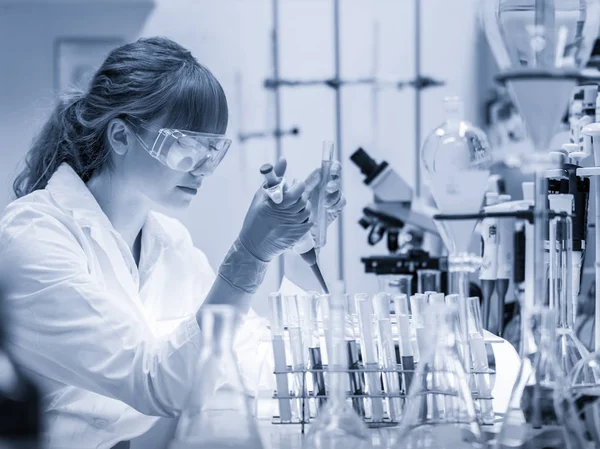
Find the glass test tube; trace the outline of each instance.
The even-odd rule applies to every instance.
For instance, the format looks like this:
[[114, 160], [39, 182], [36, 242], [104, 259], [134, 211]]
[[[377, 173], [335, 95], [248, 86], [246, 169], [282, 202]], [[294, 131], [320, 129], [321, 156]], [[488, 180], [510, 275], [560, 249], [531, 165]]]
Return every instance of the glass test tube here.
[[[472, 393], [477, 392], [477, 385], [473, 374], [471, 374], [472, 368], [472, 363], [469, 359], [469, 371], [466, 370], [467, 362], [465, 359], [465, 353], [463, 344], [464, 340], [462, 334], [462, 317], [460, 313], [460, 300], [461, 298], [459, 294], [453, 294], [446, 296], [446, 304], [452, 307], [455, 312], [451, 315], [455, 323], [453, 329], [456, 342], [456, 348], [461, 361], [465, 367], [465, 371], [467, 374], [467, 382]], [[452, 413], [456, 409], [456, 405], [452, 398], [446, 398], [451, 400], [450, 401], [446, 400], [448, 413]], [[474, 404], [478, 417], [480, 413], [479, 402], [474, 401]]]
[[[367, 385], [369, 395], [376, 396], [381, 396], [380, 379], [378, 372], [379, 366], [377, 359], [373, 328], [373, 310], [372, 303], [368, 295], [357, 295], [356, 298], [359, 315], [359, 319], [361, 339], [361, 349], [364, 366], [368, 370], [374, 370], [366, 373]], [[381, 397], [371, 397], [370, 401], [372, 413], [372, 419], [375, 423], [383, 421], [383, 403]]]
[[491, 390], [488, 361], [483, 332], [480, 301], [478, 297], [470, 297], [468, 300], [468, 324], [471, 349], [471, 353], [475, 375], [473, 376], [476, 382], [478, 397], [477, 402], [479, 406], [481, 422], [485, 425], [493, 425], [495, 416], [493, 408], [493, 403], [491, 395]]
[[418, 286], [418, 292], [423, 293], [427, 291], [433, 291], [437, 292], [441, 291], [441, 274], [440, 270], [432, 269], [423, 269], [417, 270]]
[[334, 150], [334, 143], [330, 141], [324, 141], [322, 149], [321, 176], [319, 195], [316, 214], [316, 236], [315, 241], [316, 247], [321, 248], [325, 246], [327, 237], [327, 210], [325, 206], [327, 191], [326, 186], [329, 180]]
[[315, 294], [310, 294], [303, 297], [303, 302], [309, 305], [307, 312], [307, 317], [306, 322], [308, 330], [308, 342], [307, 340], [310, 366], [312, 370], [318, 370], [312, 372], [312, 386], [314, 396], [318, 398], [315, 402], [321, 407], [326, 401], [326, 393], [322, 359], [318, 320], [318, 311], [319, 295]]
[[393, 337], [389, 307], [391, 300], [390, 295], [386, 293], [378, 293], [373, 299], [375, 313], [377, 324], [378, 344], [380, 363], [386, 371], [383, 376], [384, 382], [384, 389], [390, 396], [387, 401], [388, 407], [388, 413], [391, 421], [398, 422], [402, 412], [402, 402], [398, 396], [400, 392], [399, 378], [396, 370], [397, 368], [395, 349]]
[[414, 371], [415, 367], [414, 362], [413, 350], [411, 342], [409, 317], [408, 298], [406, 294], [394, 295], [393, 302], [394, 300], [397, 323], [399, 347], [401, 359], [403, 381], [402, 383], [404, 392], [407, 396], [412, 381], [413, 373], [407, 371]]
[[430, 293], [428, 297], [428, 303], [434, 305], [445, 305], [446, 303], [445, 296], [443, 293], [431, 292]]
[[378, 291], [388, 293], [392, 295], [405, 293], [409, 298], [412, 293], [412, 281], [414, 276], [411, 274], [395, 274], [393, 275], [381, 275], [377, 276], [378, 284]]
[[284, 296], [286, 307], [288, 326], [288, 330], [292, 360], [292, 369], [295, 371], [294, 376], [294, 390], [295, 394], [298, 398], [296, 401], [296, 410], [297, 416], [300, 421], [308, 422], [310, 414], [306, 383], [306, 361], [304, 351], [304, 344], [302, 340], [302, 333], [298, 299], [296, 295]]
[[412, 342], [413, 344], [413, 353], [415, 357], [415, 362], [419, 361], [421, 357], [421, 353], [425, 351], [427, 347], [427, 335], [426, 335], [424, 319], [426, 310], [428, 305], [426, 296], [422, 294], [415, 294], [410, 297], [411, 311], [411, 327], [413, 334]]
[[[285, 345], [283, 338], [283, 307], [281, 295], [278, 293], [273, 293], [269, 295], [269, 301], [271, 317], [270, 325], [271, 331], [275, 371], [277, 394], [279, 396], [290, 396], [290, 391], [287, 371], [288, 369], [286, 360]], [[290, 423], [292, 420], [291, 403], [290, 399], [283, 398], [278, 400], [280, 421], [284, 423]]]
[[[358, 315], [356, 309], [356, 305], [353, 296], [349, 294], [345, 294], [345, 299], [346, 305], [345, 309], [346, 317], [346, 341], [348, 360], [348, 368], [351, 370], [361, 369], [359, 343], [359, 324]], [[364, 394], [365, 384], [364, 373], [350, 371], [349, 375], [350, 391], [353, 396], [352, 399], [353, 408], [360, 417], [365, 417], [365, 410], [363, 400], [359, 395]]]

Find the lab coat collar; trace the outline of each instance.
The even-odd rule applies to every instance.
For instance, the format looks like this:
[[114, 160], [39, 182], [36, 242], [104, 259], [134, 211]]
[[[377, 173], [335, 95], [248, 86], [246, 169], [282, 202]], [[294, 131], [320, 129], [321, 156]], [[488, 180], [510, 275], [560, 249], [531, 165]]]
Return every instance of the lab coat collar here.
[[[49, 180], [46, 189], [61, 208], [70, 213], [80, 226], [92, 228], [100, 226], [116, 233], [116, 231], [96, 200], [83, 181], [69, 164], [63, 162]], [[153, 212], [150, 212], [143, 228], [142, 237], [144, 241], [150, 238], [156, 243], [165, 246], [173, 243], [171, 238]]]

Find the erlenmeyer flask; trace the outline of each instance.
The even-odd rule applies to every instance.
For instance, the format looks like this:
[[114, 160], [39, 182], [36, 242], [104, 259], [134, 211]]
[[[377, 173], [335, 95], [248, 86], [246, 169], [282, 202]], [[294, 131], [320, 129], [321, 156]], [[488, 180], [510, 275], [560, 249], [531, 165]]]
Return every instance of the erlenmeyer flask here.
[[398, 439], [394, 449], [411, 449], [424, 448], [449, 449], [484, 448], [485, 444], [477, 421], [471, 392], [466, 373], [456, 347], [456, 332], [457, 313], [456, 308], [444, 305], [430, 305], [426, 315], [427, 327], [430, 331], [429, 343], [421, 355], [421, 360], [416, 371], [405, 406], [403, 418], [397, 433]]
[[201, 308], [200, 327], [202, 331], [202, 349], [197, 366], [193, 384], [188, 401], [181, 415], [174, 439], [169, 449], [262, 449], [263, 445], [254, 419], [252, 415], [249, 398], [243, 384], [233, 347], [234, 331], [236, 312], [232, 306], [222, 305], [206, 305]]
[[523, 357], [521, 368], [512, 392], [507, 412], [496, 445], [497, 449], [518, 448], [577, 449], [586, 447], [579, 424], [573, 418], [574, 404], [565, 393], [567, 389], [566, 380], [556, 358], [556, 316], [554, 311], [547, 308], [538, 306], [525, 317], [525, 332], [533, 334], [538, 348], [532, 353]]
[[346, 380], [348, 376], [348, 360], [346, 356], [345, 325], [345, 300], [343, 283], [336, 282], [331, 290], [329, 309], [331, 343], [330, 345], [331, 351], [329, 360], [328, 371], [331, 387], [329, 399], [325, 405], [321, 408], [317, 417], [311, 424], [307, 437], [306, 447], [310, 449], [366, 449], [369, 445], [369, 432], [363, 421], [355, 412], [352, 407], [346, 400]]

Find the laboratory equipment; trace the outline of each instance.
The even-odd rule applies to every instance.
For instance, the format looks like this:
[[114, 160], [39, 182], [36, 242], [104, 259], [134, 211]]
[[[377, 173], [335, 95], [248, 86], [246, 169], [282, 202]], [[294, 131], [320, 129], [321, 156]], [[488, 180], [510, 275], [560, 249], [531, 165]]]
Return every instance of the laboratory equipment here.
[[479, 297], [469, 297], [468, 302], [469, 312], [468, 317], [469, 343], [471, 347], [471, 351], [473, 368], [473, 380], [475, 381], [477, 394], [476, 405], [478, 415], [483, 425], [493, 425], [495, 417], [492, 400], [491, 392], [492, 390], [488, 360], [488, 356], [485, 344], [482, 322]]
[[364, 403], [361, 396], [365, 390], [365, 384], [364, 373], [359, 371], [362, 367], [360, 359], [359, 322], [356, 304], [352, 295], [346, 293], [345, 297], [346, 303], [346, 342], [348, 358], [349, 378], [350, 392], [352, 396], [352, 402], [355, 412], [361, 417], [365, 418], [365, 412]]
[[406, 294], [410, 297], [412, 290], [412, 285], [414, 276], [411, 274], [400, 274], [394, 275], [390, 274], [388, 275], [381, 275], [377, 276], [378, 286], [378, 291], [393, 294], [402, 293]]
[[[440, 270], [428, 269], [417, 269], [418, 287], [418, 292], [423, 293], [427, 291], [432, 291], [439, 292], [442, 290], [441, 285], [441, 274]], [[411, 291], [403, 292], [402, 291], [398, 293], [405, 293], [409, 296], [411, 295]]]
[[328, 373], [331, 387], [329, 399], [312, 424], [307, 435], [306, 447], [310, 449], [366, 449], [369, 445], [369, 434], [365, 424], [346, 401], [346, 393], [344, 380], [347, 376], [348, 362], [346, 355], [344, 288], [342, 282], [335, 282], [330, 299], [329, 317], [332, 342], [331, 347], [332, 351], [329, 360]]
[[[315, 249], [315, 242], [310, 232], [307, 232], [294, 247], [294, 251], [298, 253], [301, 257], [310, 267], [324, 292], [328, 293], [327, 286], [319, 266]], [[265, 177], [265, 183], [263, 187], [265, 191], [274, 203], [278, 204], [282, 202], [285, 182], [285, 178], [278, 178], [271, 164], [264, 164], [260, 169], [261, 174]], [[324, 204], [320, 204], [316, 210], [325, 209]]]
[[407, 394], [411, 384], [415, 368], [415, 363], [411, 332], [409, 304], [408, 296], [405, 294], [393, 295], [393, 300], [395, 308], [398, 342], [399, 361], [402, 367], [403, 372], [400, 376], [400, 383], [405, 394]]
[[284, 296], [285, 315], [287, 319], [287, 323], [292, 364], [293, 376], [293, 389], [294, 395], [298, 398], [294, 402], [295, 406], [292, 410], [294, 421], [308, 422], [310, 417], [309, 401], [304, 399], [308, 397], [307, 379], [305, 374], [307, 369], [307, 361], [301, 323], [300, 309], [297, 295]]
[[[456, 310], [446, 305], [431, 305], [428, 309], [426, 320], [428, 330], [428, 348], [423, 354], [415, 374], [405, 406], [403, 417], [397, 432], [398, 441], [393, 447], [397, 449], [411, 449], [424, 448], [449, 449], [485, 448], [486, 446], [477, 419], [467, 376], [456, 348]], [[439, 409], [439, 404], [444, 404], [443, 408]]]
[[43, 425], [42, 420], [42, 396], [37, 386], [14, 364], [5, 347], [4, 320], [2, 292], [0, 290], [0, 449], [41, 449]]
[[377, 345], [380, 363], [385, 371], [383, 377], [384, 391], [388, 394], [387, 405], [389, 419], [393, 422], [398, 422], [402, 412], [402, 402], [399, 397], [400, 391], [399, 377], [396, 370], [397, 364], [390, 312], [391, 296], [386, 293], [378, 293], [373, 298], [373, 302], [377, 327]]
[[202, 347], [189, 396], [180, 417], [174, 439], [169, 449], [216, 449], [221, 448], [242, 449], [262, 449], [263, 445], [258, 430], [257, 425], [252, 415], [248, 396], [244, 387], [233, 347], [235, 323], [237, 319], [235, 308], [227, 305], [203, 305], [201, 309], [199, 323], [202, 334]]
[[323, 370], [323, 363], [320, 340], [320, 335], [318, 321], [319, 299], [323, 297], [314, 294], [302, 295], [302, 301], [306, 304], [308, 316], [305, 319], [305, 325], [307, 329], [307, 342], [309, 357], [309, 365], [312, 370], [312, 374], [313, 392], [319, 407], [323, 406], [326, 401], [326, 392], [324, 375]]
[[427, 332], [425, 328], [425, 314], [428, 306], [427, 297], [423, 294], [415, 294], [410, 297], [410, 301], [412, 317], [411, 324], [411, 342], [413, 346], [413, 352], [416, 363], [420, 361], [421, 352], [425, 351], [427, 347]]
[[497, 449], [514, 448], [566, 448], [575, 449], [586, 447], [581, 426], [574, 416], [575, 411], [574, 404], [567, 393], [566, 380], [557, 360], [556, 337], [556, 313], [545, 307], [536, 307], [523, 317], [527, 331], [534, 336], [537, 346], [535, 352], [524, 355], [519, 375], [512, 391], [509, 405], [496, 445]]
[[[445, 98], [444, 105], [446, 121], [428, 136], [423, 146], [422, 155], [425, 171], [433, 198], [440, 212], [447, 218], [458, 215], [479, 213], [487, 185], [492, 161], [490, 148], [485, 135], [481, 130], [463, 120], [463, 102], [456, 97]], [[457, 284], [458, 293], [465, 299], [461, 304], [460, 314], [462, 318], [461, 322], [466, 326], [467, 319], [466, 300], [469, 295], [469, 275], [479, 268], [480, 258], [469, 253], [469, 248], [476, 219], [463, 220], [445, 219], [436, 221], [445, 244], [449, 252], [449, 271], [455, 275]], [[469, 360], [468, 349], [466, 342], [467, 329], [463, 328], [465, 360]]]
[[[498, 254], [498, 219], [494, 217], [487, 217], [482, 220], [481, 229], [482, 262], [479, 274], [483, 297], [483, 324], [484, 328], [495, 333], [495, 329], [490, 329], [490, 311], [492, 299], [496, 285]], [[499, 195], [495, 192], [487, 192], [485, 196], [486, 202], [486, 206], [497, 204]]]
[[327, 210], [325, 206], [327, 191], [326, 186], [329, 180], [334, 149], [334, 143], [330, 141], [324, 141], [322, 149], [321, 172], [318, 203], [316, 214], [316, 228], [315, 243], [317, 248], [321, 248], [325, 246], [327, 238], [327, 227], [328, 225]]
[[[498, 336], [503, 336], [504, 326], [505, 302], [513, 272], [514, 256], [514, 243], [515, 219], [511, 217], [498, 218], [498, 253], [496, 284], [497, 305], [496, 309], [498, 322]], [[511, 195], [504, 194], [499, 196], [499, 204], [511, 203]]]
[[380, 369], [377, 356], [377, 350], [375, 344], [375, 335], [373, 327], [373, 319], [374, 313], [372, 301], [368, 294], [357, 294], [355, 297], [359, 318], [359, 322], [361, 341], [361, 351], [363, 364], [366, 369], [367, 391], [370, 396], [371, 414], [373, 422], [382, 422], [384, 416], [383, 403], [381, 397], [381, 383], [379, 371]]
[[[276, 385], [279, 396], [286, 396], [290, 394], [287, 370], [286, 354], [285, 349], [283, 319], [283, 305], [280, 293], [273, 293], [269, 295], [270, 317], [270, 325], [272, 340]], [[281, 422], [292, 422], [292, 417], [290, 399], [284, 398], [278, 399], [279, 415]]]

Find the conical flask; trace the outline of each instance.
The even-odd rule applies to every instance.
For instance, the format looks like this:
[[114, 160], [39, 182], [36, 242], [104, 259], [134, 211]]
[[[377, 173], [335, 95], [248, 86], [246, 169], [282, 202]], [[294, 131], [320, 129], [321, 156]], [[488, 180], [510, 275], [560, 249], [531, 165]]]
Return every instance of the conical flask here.
[[331, 387], [328, 400], [320, 410], [316, 418], [311, 424], [307, 437], [306, 448], [311, 449], [367, 449], [370, 444], [369, 432], [363, 421], [356, 413], [346, 398], [346, 380], [348, 376], [348, 360], [346, 356], [345, 325], [345, 300], [343, 282], [336, 282], [331, 290], [329, 309], [331, 343], [330, 345], [331, 351], [328, 363], [328, 377]]
[[403, 417], [397, 432], [398, 439], [393, 449], [409, 449], [426, 448], [447, 449], [485, 448], [485, 442], [478, 424], [468, 379], [461, 359], [458, 353], [456, 343], [458, 313], [455, 307], [444, 305], [429, 305], [426, 316], [427, 328], [431, 330], [429, 343], [421, 355], [421, 360], [416, 371], [405, 406]]
[[496, 445], [496, 449], [519, 448], [576, 449], [587, 447], [583, 439], [580, 425], [574, 419], [574, 405], [566, 393], [567, 383], [556, 357], [556, 316], [554, 311], [544, 307], [537, 307], [526, 316], [522, 316], [526, 321], [526, 332], [533, 334], [537, 344], [536, 350], [523, 358], [521, 368], [512, 392], [507, 412]]
[[237, 317], [235, 309], [231, 306], [223, 305], [206, 305], [201, 308], [200, 325], [202, 332], [202, 349], [196, 369], [193, 385], [186, 405], [181, 415], [174, 439], [169, 449], [262, 449], [263, 445], [254, 419], [252, 415], [249, 398], [243, 384], [233, 347], [235, 321]]

